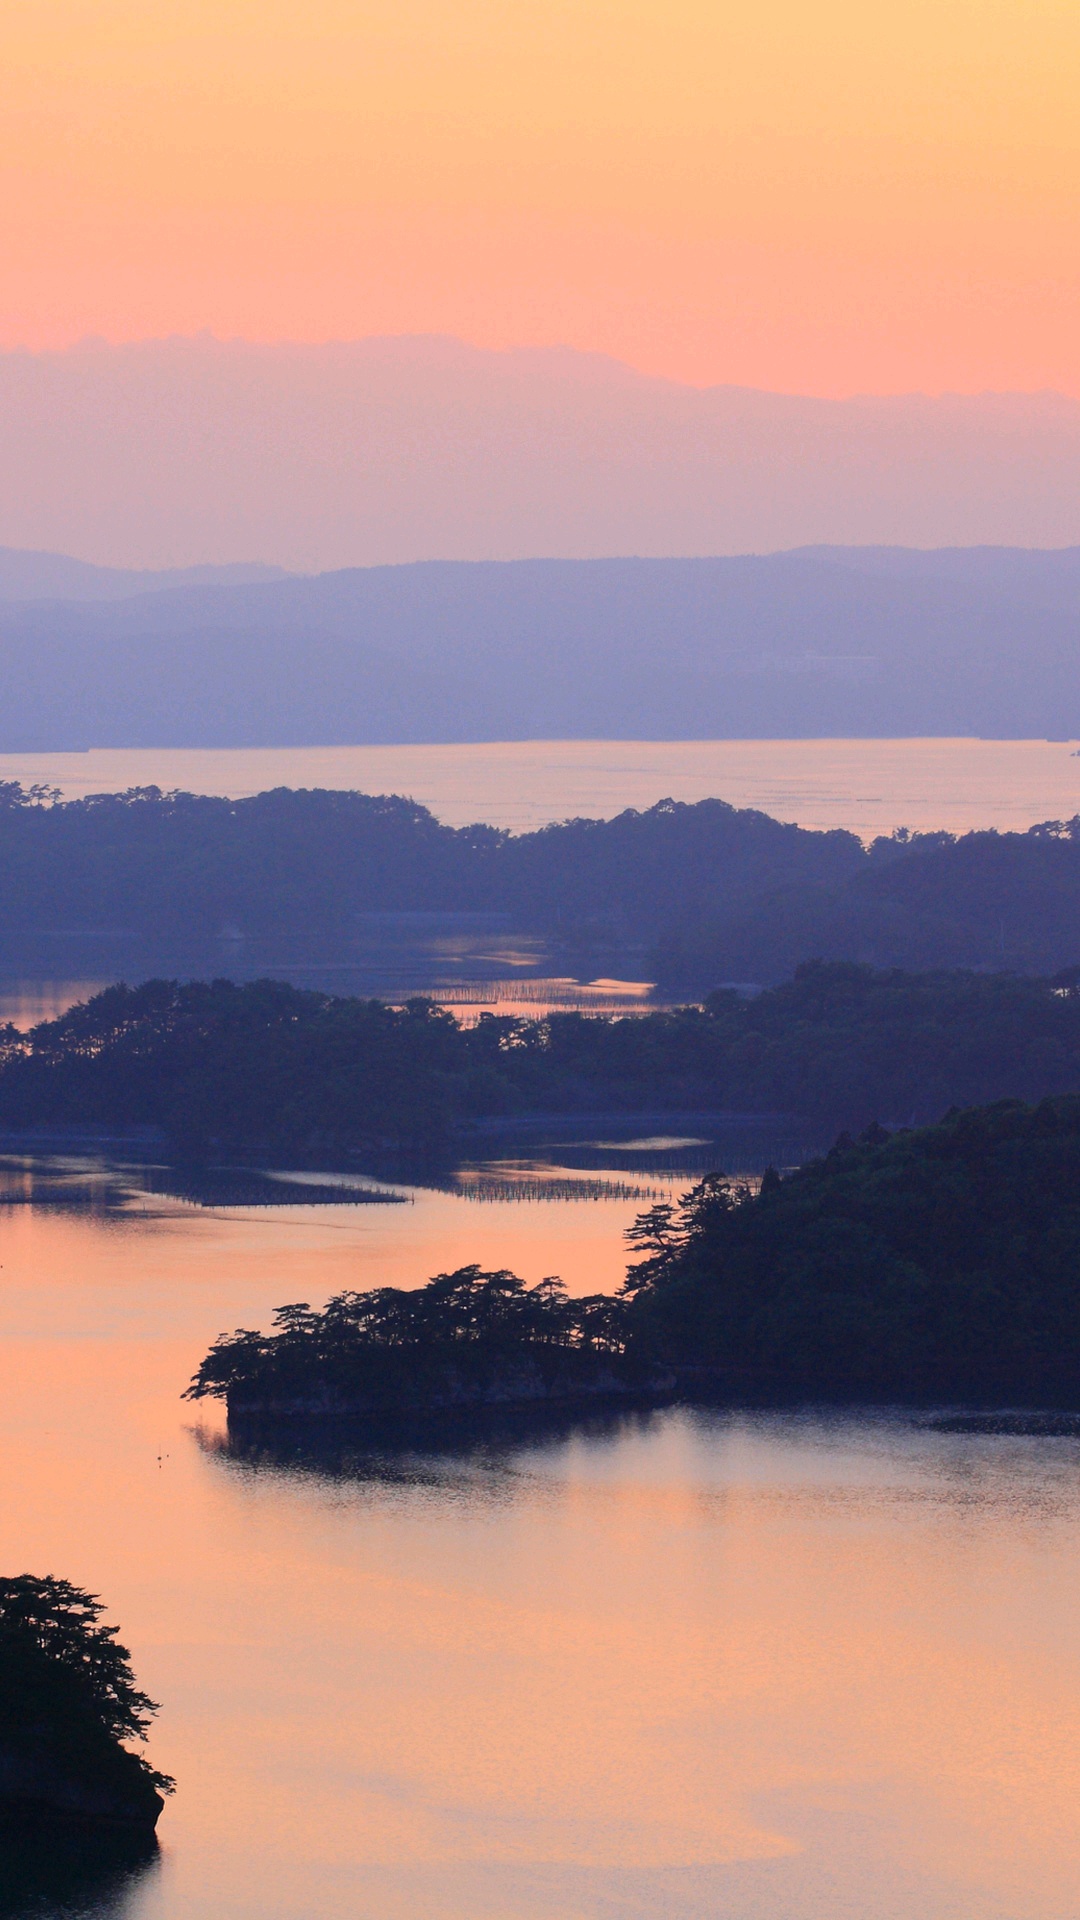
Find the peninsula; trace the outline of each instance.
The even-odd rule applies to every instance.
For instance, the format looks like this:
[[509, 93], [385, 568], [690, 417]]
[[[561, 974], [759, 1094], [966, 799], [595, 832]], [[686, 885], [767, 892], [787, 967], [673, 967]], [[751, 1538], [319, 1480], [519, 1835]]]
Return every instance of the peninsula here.
[[225, 1397], [231, 1416], [254, 1414], [274, 1417], [407, 1415], [581, 1400], [655, 1387], [654, 1368], [637, 1365], [627, 1351], [626, 1302], [611, 1295], [569, 1299], [559, 1281], [548, 1278], [531, 1287], [509, 1271], [485, 1272], [475, 1265], [437, 1276], [416, 1290], [386, 1288], [339, 1294], [320, 1312], [301, 1302], [278, 1309], [270, 1335], [243, 1330], [217, 1340], [197, 1371], [185, 1397]]
[[1013, 1397], [1080, 1407], [1080, 1096], [1026, 1105], [1012, 1101], [950, 1113], [938, 1126], [894, 1133], [875, 1125], [783, 1178], [770, 1168], [757, 1191], [712, 1173], [675, 1205], [659, 1204], [640, 1216], [628, 1236], [637, 1256], [618, 1295], [571, 1300], [553, 1279], [528, 1287], [513, 1274], [467, 1267], [412, 1291], [390, 1288], [338, 1295], [320, 1312], [303, 1303], [282, 1307], [269, 1335], [242, 1329], [215, 1342], [191, 1382], [189, 1397], [224, 1397], [231, 1417], [367, 1416], [575, 1400], [632, 1392], [652, 1397], [768, 1391], [791, 1395], [991, 1400]]

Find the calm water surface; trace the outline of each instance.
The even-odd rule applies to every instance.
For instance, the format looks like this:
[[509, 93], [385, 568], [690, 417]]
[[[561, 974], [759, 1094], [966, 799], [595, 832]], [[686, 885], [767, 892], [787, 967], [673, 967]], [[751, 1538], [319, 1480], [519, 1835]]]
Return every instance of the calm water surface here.
[[647, 808], [665, 796], [689, 802], [713, 796], [813, 828], [845, 827], [868, 839], [901, 826], [967, 831], [976, 827], [1018, 828], [1080, 812], [1080, 766], [1074, 741], [915, 739], [677, 741], [537, 741], [451, 745], [215, 750], [96, 750], [85, 753], [0, 755], [0, 778], [58, 786], [70, 797], [146, 784], [240, 797], [281, 785], [405, 793], [430, 807], [441, 820], [456, 827], [480, 820], [522, 831], [572, 816], [610, 817], [627, 807]]
[[576, 1291], [614, 1285], [622, 1272], [621, 1231], [640, 1204], [627, 1190], [671, 1188], [697, 1149], [674, 1136], [651, 1149], [595, 1148], [474, 1165], [454, 1192], [408, 1191], [409, 1205], [201, 1209], [145, 1190], [156, 1176], [88, 1162], [7, 1160], [0, 1167], [0, 1567], [58, 1572], [105, 1594], [146, 1686], [164, 1702], [151, 1753], [180, 1783], [161, 1821], [161, 1860], [102, 1894], [33, 1909], [116, 1920], [912, 1920], [1074, 1920], [1080, 1905], [1080, 1442], [939, 1432], [901, 1415], [656, 1413], [514, 1444], [351, 1458], [346, 1472], [240, 1461], [223, 1449], [220, 1421], [177, 1398], [208, 1342], [224, 1327], [264, 1324], [273, 1305], [384, 1279], [407, 1284], [466, 1259], [513, 1266], [530, 1279], [559, 1270]]

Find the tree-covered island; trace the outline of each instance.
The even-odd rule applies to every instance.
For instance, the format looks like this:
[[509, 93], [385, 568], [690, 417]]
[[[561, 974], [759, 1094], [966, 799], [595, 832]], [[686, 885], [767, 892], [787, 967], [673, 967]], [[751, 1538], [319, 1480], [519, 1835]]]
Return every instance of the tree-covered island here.
[[411, 1291], [388, 1288], [340, 1295], [319, 1312], [302, 1303], [281, 1309], [271, 1334], [242, 1330], [215, 1342], [187, 1391], [225, 1398], [231, 1416], [379, 1415], [593, 1398], [599, 1394], [758, 1393], [966, 1399], [1018, 1397], [1080, 1406], [1080, 1096], [1026, 1105], [1015, 1101], [951, 1113], [938, 1126], [889, 1134], [877, 1126], [782, 1178], [770, 1170], [757, 1192], [715, 1173], [694, 1187], [677, 1206], [659, 1205], [640, 1216], [629, 1237], [637, 1256], [620, 1294], [571, 1301], [553, 1280], [529, 1288], [513, 1275], [466, 1268]]
[[866, 846], [849, 830], [809, 830], [712, 797], [692, 804], [668, 800], [609, 819], [571, 819], [518, 835], [484, 823], [451, 829], [411, 799], [346, 791], [277, 789], [238, 800], [145, 788], [64, 801], [57, 791], [0, 780], [0, 944], [46, 935], [52, 953], [82, 935], [185, 944], [229, 932], [251, 940], [315, 935], [342, 959], [365, 915], [491, 913], [565, 948], [649, 954], [649, 973], [674, 994], [698, 998], [725, 980], [777, 983], [810, 955], [916, 969], [1007, 966], [1018, 972], [1048, 975], [1080, 955], [1080, 819], [1043, 822], [1025, 832], [893, 833]]
[[627, 1351], [625, 1301], [609, 1296], [569, 1299], [559, 1280], [549, 1278], [530, 1287], [508, 1271], [487, 1272], [474, 1265], [435, 1277], [418, 1289], [381, 1288], [338, 1295], [320, 1312], [301, 1302], [279, 1308], [270, 1335], [243, 1329], [220, 1338], [205, 1357], [188, 1390], [189, 1398], [223, 1397], [232, 1415], [251, 1413], [288, 1417], [325, 1414], [377, 1416], [571, 1400], [655, 1386], [655, 1368], [639, 1368]]
[[135, 1683], [128, 1651], [117, 1639], [117, 1629], [102, 1624], [103, 1605], [96, 1597], [61, 1579], [23, 1575], [0, 1580], [0, 1823], [10, 1826], [42, 1821], [59, 1821], [89, 1829], [152, 1833], [172, 1782], [125, 1742], [145, 1739], [156, 1705]]
[[309, 1160], [405, 1154], [444, 1159], [472, 1121], [521, 1115], [667, 1111], [797, 1116], [823, 1141], [842, 1129], [859, 1132], [875, 1118], [892, 1127], [934, 1121], [952, 1105], [976, 1105], [1011, 1096], [1031, 1101], [1080, 1089], [1080, 993], [1077, 970], [1043, 980], [1002, 973], [907, 973], [846, 962], [808, 962], [788, 981], [752, 997], [722, 990], [698, 1005], [622, 1019], [565, 1012], [535, 1021], [487, 1014], [471, 1029], [424, 997], [395, 1008], [377, 1000], [339, 998], [265, 979], [247, 985], [153, 980], [136, 987], [114, 986], [28, 1034], [0, 1028], [0, 1132], [151, 1129], [189, 1159], [262, 1154]]

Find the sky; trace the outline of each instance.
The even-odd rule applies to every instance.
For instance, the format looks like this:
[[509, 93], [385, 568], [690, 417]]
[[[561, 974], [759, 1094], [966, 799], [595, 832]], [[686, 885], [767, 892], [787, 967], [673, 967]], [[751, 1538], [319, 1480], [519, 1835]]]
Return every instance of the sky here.
[[1080, 388], [1080, 6], [1074, 0], [564, 0], [98, 0], [6, 0], [0, 19], [0, 347], [59, 348], [92, 334], [119, 341], [201, 331], [262, 341], [355, 339], [374, 334], [449, 333], [485, 347], [563, 344], [615, 355], [646, 372], [700, 385], [729, 382], [813, 395]]

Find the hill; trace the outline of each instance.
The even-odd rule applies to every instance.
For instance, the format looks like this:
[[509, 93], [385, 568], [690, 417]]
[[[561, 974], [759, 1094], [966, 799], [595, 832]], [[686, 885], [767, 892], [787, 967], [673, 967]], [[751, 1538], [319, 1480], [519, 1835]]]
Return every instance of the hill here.
[[716, 1371], [729, 1382], [792, 1391], [946, 1397], [1030, 1397], [1080, 1407], [1080, 1096], [1025, 1106], [1015, 1101], [950, 1113], [939, 1126], [893, 1135], [872, 1127], [856, 1142], [843, 1137], [827, 1155], [780, 1179], [773, 1173], [754, 1196], [715, 1176], [702, 1183], [676, 1208], [658, 1207], [639, 1221], [635, 1239], [641, 1258], [628, 1276], [638, 1311], [636, 1338], [652, 1357]]
[[897, 967], [1006, 967], [1035, 973], [1067, 967], [1080, 951], [1080, 823], [1047, 823], [1023, 833], [973, 832], [954, 840], [947, 834], [875, 841], [866, 858], [836, 880], [769, 887], [750, 906], [701, 899], [687, 907], [653, 948], [651, 970], [665, 991], [698, 995], [724, 979], [780, 980], [809, 955]]
[[576, 820], [517, 836], [483, 825], [453, 830], [440, 824], [428, 809], [402, 797], [280, 789], [239, 800], [142, 790], [49, 804], [14, 785], [0, 785], [0, 893], [5, 903], [4, 934], [58, 927], [74, 930], [250, 935], [300, 925], [346, 938], [360, 913], [500, 912], [542, 929], [603, 929], [612, 936], [649, 934], [721, 895], [736, 907], [779, 885], [836, 883], [866, 863], [859, 839], [845, 831], [806, 831], [717, 801], [688, 806], [665, 801], [644, 813], [629, 811], [610, 821]]
[[716, 558], [430, 562], [242, 584], [173, 587], [119, 597], [0, 605], [0, 751], [315, 745], [569, 738], [640, 739], [938, 735], [1080, 738], [1080, 592], [1076, 551], [1043, 554], [1001, 551], [933, 554], [822, 552]]
[[284, 577], [284, 569], [257, 564], [237, 564], [157, 570], [104, 567], [56, 553], [0, 547], [0, 601], [111, 601], [188, 586], [246, 584]]
[[912, 968], [969, 967], [1051, 974], [1080, 958], [1080, 822], [1050, 822], [1024, 833], [893, 835], [865, 848], [851, 832], [805, 830], [715, 799], [689, 804], [667, 801], [608, 820], [572, 820], [520, 835], [481, 825], [453, 830], [404, 797], [281, 789], [239, 800], [142, 790], [54, 804], [11, 783], [0, 786], [0, 956], [33, 939], [53, 957], [90, 938], [101, 952], [154, 950], [159, 968], [182, 970], [200, 940], [216, 969], [246, 968], [244, 941], [297, 935], [324, 941], [328, 957], [346, 960], [362, 929], [388, 916], [424, 914], [429, 931], [443, 914], [502, 915], [503, 925], [582, 952], [625, 953], [637, 979], [645, 959], [667, 993], [697, 998], [725, 981], [775, 983], [813, 956]]

